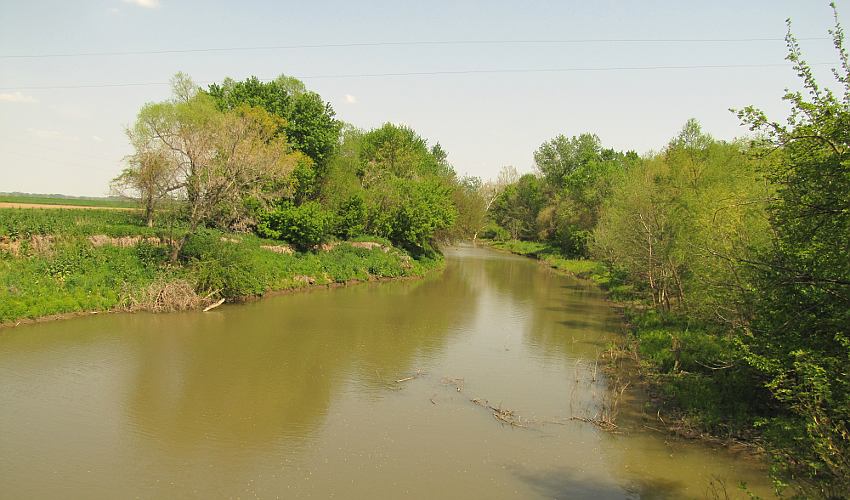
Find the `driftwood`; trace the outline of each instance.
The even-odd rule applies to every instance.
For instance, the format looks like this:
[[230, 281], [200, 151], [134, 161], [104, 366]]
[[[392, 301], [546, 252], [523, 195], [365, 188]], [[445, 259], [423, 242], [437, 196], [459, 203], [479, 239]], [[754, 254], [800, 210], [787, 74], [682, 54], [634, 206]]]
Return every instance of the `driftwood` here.
[[421, 369], [417, 369], [417, 371], [411, 376], [405, 377], [394, 381], [397, 383], [401, 383], [416, 379], [416, 378], [420, 377], [423, 373]]
[[223, 298], [218, 301], [208, 306], [203, 309], [203, 312], [207, 312], [218, 307], [224, 303], [225, 299]]
[[535, 423], [531, 420], [525, 419], [518, 415], [512, 410], [502, 408], [501, 405], [497, 407], [492, 406], [487, 400], [483, 400], [479, 398], [476, 398], [469, 400], [473, 403], [479, 406], [486, 408], [492, 412], [493, 417], [502, 423], [521, 428], [527, 428], [528, 424]]

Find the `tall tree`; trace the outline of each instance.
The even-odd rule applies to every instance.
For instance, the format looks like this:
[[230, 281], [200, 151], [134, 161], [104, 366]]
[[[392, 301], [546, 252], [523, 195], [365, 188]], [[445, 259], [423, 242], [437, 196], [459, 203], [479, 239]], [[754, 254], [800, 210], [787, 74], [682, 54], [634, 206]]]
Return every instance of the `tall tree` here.
[[535, 164], [548, 184], [556, 191], [563, 187], [568, 177], [583, 165], [601, 159], [602, 149], [599, 137], [594, 134], [585, 133], [575, 137], [567, 138], [564, 134], [542, 144], [534, 154]]
[[276, 134], [285, 134], [287, 142], [294, 150], [302, 152], [313, 160], [317, 178], [321, 179], [325, 176], [327, 167], [336, 150], [342, 125], [335, 117], [335, 112], [329, 103], [324, 102], [319, 94], [307, 90], [303, 83], [294, 78], [283, 75], [273, 81], [263, 82], [254, 76], [239, 82], [227, 78], [220, 84], [211, 84], [206, 92], [213, 97], [220, 110], [231, 110], [243, 105], [263, 108], [270, 113], [283, 119], [278, 125]]

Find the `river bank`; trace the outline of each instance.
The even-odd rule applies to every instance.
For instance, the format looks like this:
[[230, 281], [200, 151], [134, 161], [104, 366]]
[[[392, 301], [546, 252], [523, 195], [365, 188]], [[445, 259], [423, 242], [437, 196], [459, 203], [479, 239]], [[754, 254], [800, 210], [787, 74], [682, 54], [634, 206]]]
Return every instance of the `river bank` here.
[[746, 367], [708, 364], [708, 359], [715, 360], [731, 356], [730, 350], [734, 348], [730, 338], [710, 326], [691, 321], [686, 317], [663, 314], [656, 310], [629, 284], [603, 263], [591, 260], [569, 259], [545, 243], [510, 240], [506, 241], [485, 241], [489, 247], [534, 259], [557, 273], [589, 281], [603, 290], [610, 301], [622, 314], [626, 335], [601, 356], [621, 370], [620, 359], [629, 359], [627, 371], [634, 386], [639, 386], [649, 406], [643, 415], [654, 428], [659, 428], [683, 438], [696, 439], [736, 448], [744, 448], [757, 455], [763, 454], [764, 450], [755, 422], [758, 417], [757, 405], [761, 400], [747, 400], [746, 395], [760, 394], [762, 389]]
[[369, 238], [328, 243], [313, 251], [299, 252], [282, 242], [260, 238], [252, 234], [205, 230], [189, 237], [178, 262], [169, 260], [170, 243], [180, 231], [180, 227], [147, 228], [135, 213], [111, 211], [70, 211], [62, 209], [0, 209], [0, 328], [105, 312], [166, 311], [200, 309], [222, 300], [236, 302], [273, 293], [380, 280], [420, 277], [443, 264], [439, 255], [417, 260], [384, 240]]

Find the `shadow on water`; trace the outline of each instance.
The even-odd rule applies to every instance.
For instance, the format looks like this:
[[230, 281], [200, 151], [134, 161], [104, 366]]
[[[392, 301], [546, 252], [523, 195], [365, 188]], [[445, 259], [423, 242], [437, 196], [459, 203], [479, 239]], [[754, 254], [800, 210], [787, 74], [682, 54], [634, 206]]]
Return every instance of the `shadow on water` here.
[[674, 499], [691, 498], [686, 492], [685, 484], [679, 481], [673, 481], [657, 478], [644, 478], [632, 480], [628, 484], [622, 485], [603, 482], [597, 479], [584, 476], [571, 469], [561, 468], [538, 472], [519, 467], [513, 467], [511, 471], [517, 478], [529, 485], [538, 493], [546, 498], [563, 499], [592, 498], [596, 500], [619, 499], [627, 498], [632, 499]]

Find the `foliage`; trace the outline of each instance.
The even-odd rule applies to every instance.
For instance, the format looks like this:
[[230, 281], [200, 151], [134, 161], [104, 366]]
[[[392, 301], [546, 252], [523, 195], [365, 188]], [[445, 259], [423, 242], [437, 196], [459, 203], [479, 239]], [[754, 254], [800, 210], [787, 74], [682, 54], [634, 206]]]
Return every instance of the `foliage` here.
[[593, 255], [628, 273], [631, 281], [640, 286], [655, 305], [665, 308], [680, 307], [699, 318], [736, 324], [743, 321], [748, 285], [739, 272], [737, 263], [765, 244], [769, 236], [764, 204], [770, 192], [758, 172], [758, 163], [751, 160], [739, 144], [717, 141], [701, 131], [697, 123], [691, 120], [663, 152], [634, 165], [613, 181], [611, 194], [601, 208], [599, 220], [594, 230], [591, 251]]
[[269, 113], [282, 119], [277, 125], [276, 136], [284, 137], [292, 148], [304, 154], [314, 162], [317, 179], [323, 179], [328, 164], [336, 151], [341, 125], [329, 103], [324, 102], [318, 94], [307, 90], [303, 84], [296, 79], [282, 75], [274, 81], [264, 82], [253, 76], [238, 82], [228, 78], [220, 84], [211, 84], [206, 92], [212, 97], [219, 108], [223, 110], [233, 110], [245, 105], [264, 109]]
[[259, 295], [265, 291], [261, 270], [250, 253], [245, 252], [238, 244], [222, 237], [218, 232], [206, 230], [192, 234], [183, 247], [181, 255], [196, 283], [199, 290], [203, 292], [215, 292], [224, 298], [232, 300], [239, 297]]
[[364, 234], [367, 222], [367, 216], [368, 212], [365, 200], [361, 193], [356, 193], [344, 201], [339, 205], [335, 220], [336, 224], [334, 230], [335, 235], [340, 238], [346, 239], [350, 239], [358, 237]]
[[345, 130], [339, 154], [330, 164], [328, 176], [322, 190], [321, 199], [337, 216], [336, 234], [342, 238], [365, 234], [383, 237], [420, 257], [432, 249], [432, 240], [439, 234], [457, 234], [466, 231], [455, 226], [461, 204], [457, 192], [465, 188], [459, 184], [440, 147], [429, 148], [426, 140], [407, 127], [385, 124], [381, 128], [366, 132], [350, 128]]
[[545, 204], [545, 200], [542, 182], [538, 177], [532, 174], [525, 174], [518, 179], [516, 183], [507, 186], [492, 204], [490, 212], [494, 220], [508, 231], [513, 239], [531, 240], [538, 236], [537, 217], [539, 212]]
[[432, 177], [445, 177], [454, 175], [441, 148], [429, 149], [426, 140], [420, 136], [411, 128], [388, 123], [379, 128], [369, 131], [361, 136], [361, 144], [359, 149], [360, 163], [357, 173], [363, 185], [367, 188], [391, 177], [416, 180]]
[[314, 248], [328, 239], [333, 228], [333, 214], [327, 211], [318, 202], [308, 202], [297, 206], [290, 203], [285, 203], [280, 206], [261, 215], [257, 228], [257, 233], [262, 237], [284, 240], [291, 243], [301, 250], [306, 250]]
[[[138, 155], [155, 152], [158, 159], [153, 163], [140, 163], [139, 167], [160, 165], [160, 159], [166, 166], [167, 177], [173, 182], [166, 190], [179, 194], [183, 200], [190, 233], [202, 226], [245, 229], [253, 223], [246, 199], [262, 203], [280, 197], [285, 188], [285, 181], [298, 163], [301, 155], [290, 153], [286, 139], [275, 134], [282, 123], [281, 119], [259, 108], [242, 105], [227, 111], [219, 111], [210, 95], [199, 91], [187, 77], [178, 74], [174, 81], [174, 99], [165, 102], [145, 105], [140, 112], [136, 123], [130, 133]], [[173, 259], [180, 248], [176, 245]]]
[[431, 251], [431, 240], [437, 231], [448, 228], [453, 224], [456, 214], [450, 195], [450, 188], [436, 178], [421, 181], [394, 178], [386, 180], [374, 189], [367, 192], [368, 200], [368, 218], [367, 233], [387, 238], [392, 242], [418, 256]]
[[744, 339], [750, 362], [769, 378], [768, 388], [792, 413], [780, 425], [794, 431], [772, 434], [789, 475], [806, 478], [815, 493], [837, 497], [850, 495], [850, 321], [850, 66], [844, 43], [844, 33], [836, 15], [832, 36], [841, 67], [833, 72], [840, 95], [818, 84], [789, 26], [787, 37], [788, 57], [802, 81], [803, 91], [788, 91], [784, 97], [792, 109], [786, 124], [770, 121], [764, 113], [750, 106], [737, 113], [744, 123], [765, 135], [765, 149], [781, 156], [767, 172], [777, 189], [769, 207], [774, 241], [755, 258], [748, 260], [757, 292], [752, 295], [754, 314]]
[[557, 191], [564, 188], [569, 178], [586, 165], [601, 159], [602, 153], [601, 143], [597, 135], [584, 133], [576, 137], [568, 138], [564, 135], [560, 135], [549, 141], [543, 143], [534, 154], [535, 164], [542, 174], [547, 184]]

